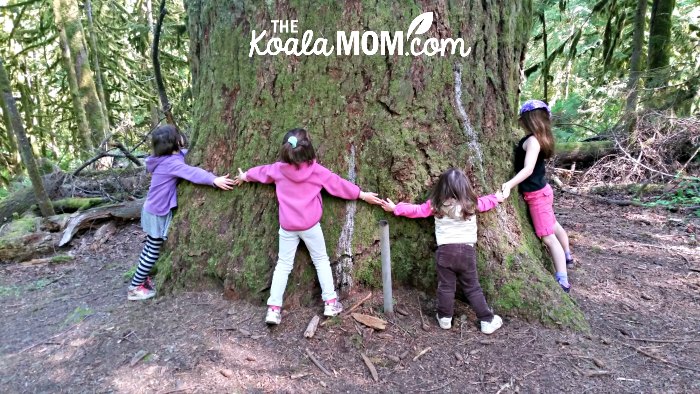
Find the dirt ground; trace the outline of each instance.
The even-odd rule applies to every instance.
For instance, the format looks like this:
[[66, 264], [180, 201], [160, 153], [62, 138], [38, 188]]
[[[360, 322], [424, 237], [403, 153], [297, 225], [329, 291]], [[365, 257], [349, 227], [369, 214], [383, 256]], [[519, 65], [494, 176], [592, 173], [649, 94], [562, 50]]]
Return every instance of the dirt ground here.
[[[263, 322], [265, 307], [241, 301], [232, 302], [213, 292], [197, 292], [168, 295], [144, 302], [126, 302], [124, 273], [133, 265], [142, 245], [142, 234], [135, 223], [122, 226], [111, 241], [93, 250], [91, 233], [73, 240], [75, 261], [54, 265], [28, 266], [20, 264], [0, 264], [0, 308], [2, 312], [0, 354], [0, 393], [41, 392], [196, 393], [221, 392], [559, 392], [700, 392], [700, 251], [697, 245], [700, 219], [664, 211], [601, 205], [582, 198], [559, 196], [556, 209], [559, 221], [569, 230], [577, 265], [571, 276], [574, 288], [571, 295], [584, 311], [592, 330], [588, 333], [575, 333], [505, 316], [503, 328], [489, 337], [478, 332], [473, 316], [465, 304], [457, 303], [457, 316], [465, 315], [466, 319], [448, 331], [440, 330], [435, 320], [434, 294], [397, 289], [395, 299], [408, 316], [398, 315], [382, 333], [363, 328], [349, 319], [336, 319], [318, 330], [314, 339], [305, 339], [302, 334], [312, 315], [322, 313], [321, 307], [286, 310], [281, 327], [268, 328]], [[381, 294], [377, 294], [360, 309], [368, 314], [381, 309]], [[376, 383], [360, 357], [362, 352], [374, 363], [380, 380]], [[306, 348], [331, 372], [328, 377], [308, 359]], [[421, 329], [418, 303], [431, 329]], [[346, 308], [367, 293], [361, 292], [346, 302]]]

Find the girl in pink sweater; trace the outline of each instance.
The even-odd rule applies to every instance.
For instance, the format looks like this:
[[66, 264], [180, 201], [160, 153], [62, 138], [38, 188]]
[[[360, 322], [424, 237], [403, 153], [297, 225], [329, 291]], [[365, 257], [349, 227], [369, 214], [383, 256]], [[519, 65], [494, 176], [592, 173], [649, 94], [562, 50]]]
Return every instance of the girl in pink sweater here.
[[413, 218], [425, 218], [433, 215], [435, 219], [435, 231], [438, 248], [436, 252], [436, 269], [438, 277], [438, 305], [436, 317], [441, 328], [449, 330], [452, 326], [452, 322], [456, 284], [459, 282], [465, 295], [480, 322], [481, 331], [486, 334], [491, 334], [501, 327], [503, 320], [488, 307], [479, 282], [476, 263], [476, 253], [477, 229], [476, 212], [485, 212], [497, 206], [503, 199], [501, 192], [478, 198], [472, 189], [468, 178], [461, 170], [450, 168], [441, 175], [431, 194], [431, 199], [420, 205], [405, 203], [394, 204], [389, 198], [381, 203], [385, 211], [392, 212], [397, 216]]
[[279, 206], [279, 255], [273, 276], [265, 321], [269, 324], [280, 324], [284, 293], [289, 275], [293, 267], [296, 250], [300, 240], [304, 242], [315, 266], [322, 291], [322, 297], [325, 303], [324, 316], [335, 316], [342, 311], [342, 304], [338, 301], [322, 230], [319, 222], [322, 214], [322, 205], [321, 188], [332, 195], [349, 200], [361, 199], [371, 204], [381, 204], [380, 200], [375, 193], [363, 192], [359, 187], [335, 174], [316, 162], [316, 155], [308, 133], [305, 129], [298, 128], [289, 131], [285, 134], [279, 156], [279, 161], [272, 164], [254, 167], [244, 172], [239, 168], [239, 175], [233, 180], [237, 186], [245, 182], [275, 183]]

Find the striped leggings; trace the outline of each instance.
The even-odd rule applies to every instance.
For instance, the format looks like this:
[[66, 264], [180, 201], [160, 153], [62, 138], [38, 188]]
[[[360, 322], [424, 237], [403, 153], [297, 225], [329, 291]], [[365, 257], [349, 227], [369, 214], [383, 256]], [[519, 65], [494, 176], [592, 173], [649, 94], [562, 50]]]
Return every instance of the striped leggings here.
[[146, 245], [144, 247], [139, 258], [139, 264], [131, 282], [131, 286], [138, 286], [144, 283], [147, 277], [158, 258], [160, 254], [160, 249], [164, 241], [164, 238], [155, 238], [147, 235]]

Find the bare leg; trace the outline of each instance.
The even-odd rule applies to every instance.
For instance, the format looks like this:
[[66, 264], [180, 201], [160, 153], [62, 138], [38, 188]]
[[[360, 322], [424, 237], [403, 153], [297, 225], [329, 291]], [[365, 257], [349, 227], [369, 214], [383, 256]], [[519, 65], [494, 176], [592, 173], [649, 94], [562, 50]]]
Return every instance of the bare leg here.
[[568, 234], [558, 222], [556, 222], [554, 230], [557, 239], [561, 245], [564, 251], [564, 252], [569, 251], [570, 251]]
[[565, 274], [567, 273], [564, 250], [563, 251], [562, 245], [554, 234], [552, 234], [542, 237], [542, 242], [546, 245], [553, 260], [556, 272]]

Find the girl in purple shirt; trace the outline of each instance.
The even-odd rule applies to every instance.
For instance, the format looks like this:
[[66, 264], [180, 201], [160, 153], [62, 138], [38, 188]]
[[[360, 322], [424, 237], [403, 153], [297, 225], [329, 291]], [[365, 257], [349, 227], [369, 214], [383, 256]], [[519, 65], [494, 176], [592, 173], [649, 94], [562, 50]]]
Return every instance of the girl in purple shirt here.
[[218, 177], [211, 173], [199, 168], [187, 165], [184, 160], [184, 155], [188, 152], [183, 148], [184, 138], [173, 125], [162, 125], [152, 132], [152, 143], [153, 155], [146, 158], [146, 170], [152, 174], [151, 182], [143, 208], [141, 218], [142, 229], [147, 233], [147, 241], [140, 255], [138, 266], [128, 289], [128, 300], [143, 300], [151, 298], [157, 294], [153, 283], [148, 275], [160, 254], [160, 249], [167, 236], [172, 216], [173, 209], [177, 207], [177, 196], [176, 185], [181, 178], [197, 184], [208, 185], [225, 190], [232, 190], [233, 180], [229, 179], [229, 175]]

